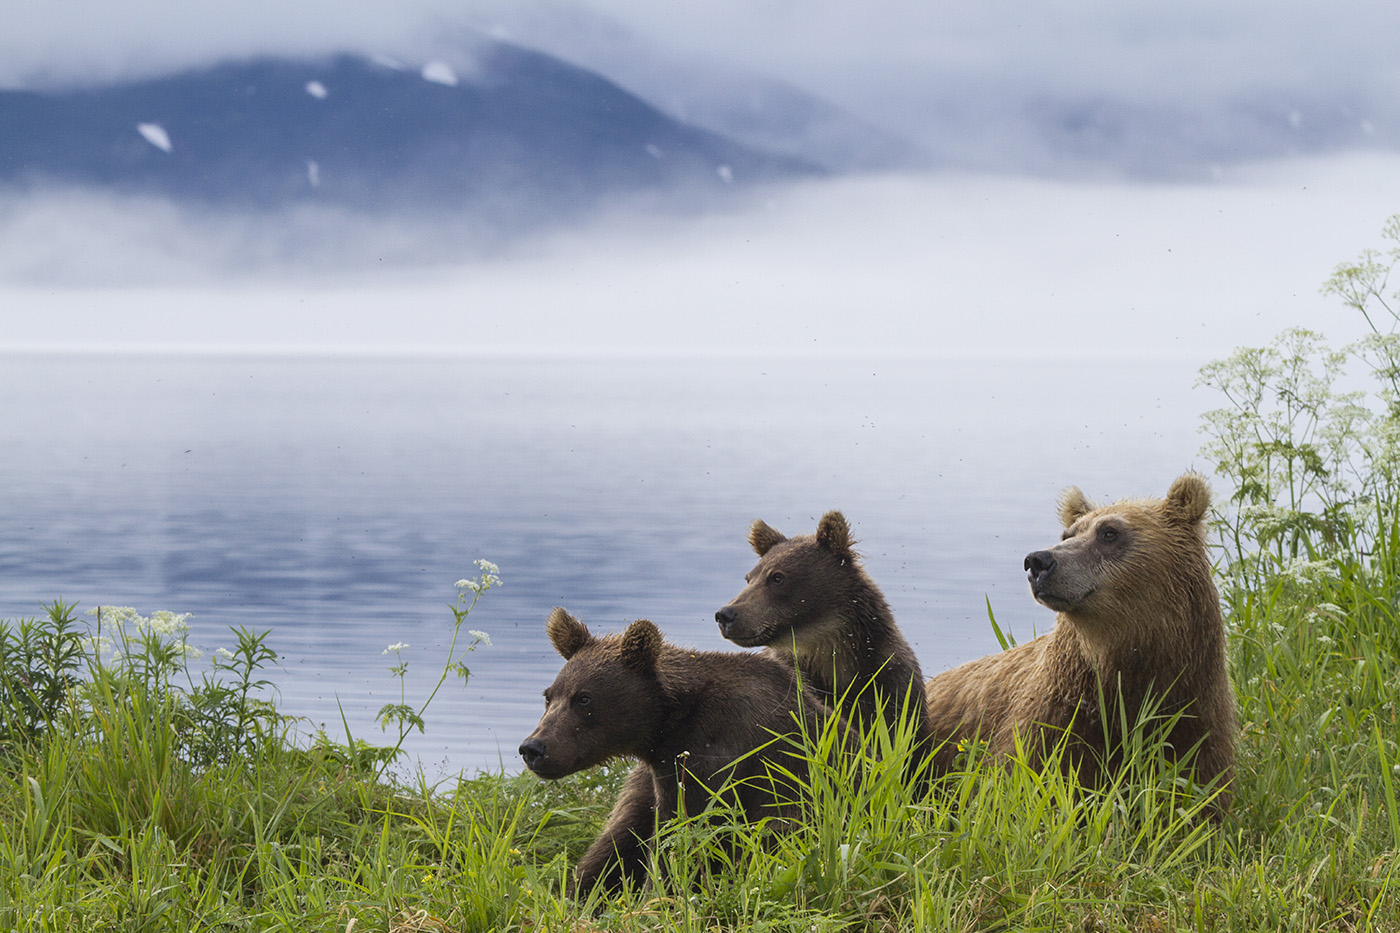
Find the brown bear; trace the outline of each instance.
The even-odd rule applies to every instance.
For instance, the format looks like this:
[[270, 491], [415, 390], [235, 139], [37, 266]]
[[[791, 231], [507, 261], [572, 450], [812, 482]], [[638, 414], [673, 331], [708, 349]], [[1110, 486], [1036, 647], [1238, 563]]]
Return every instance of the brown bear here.
[[638, 760], [604, 829], [577, 866], [572, 890], [587, 895], [597, 884], [614, 891], [626, 880], [638, 884], [645, 876], [651, 844], [660, 821], [701, 811], [727, 781], [726, 799], [753, 821], [768, 816], [795, 817], [807, 763], [796, 744], [804, 728], [815, 736], [831, 715], [815, 692], [800, 687], [791, 667], [760, 655], [693, 651], [668, 644], [651, 621], [636, 620], [620, 635], [593, 637], [585, 625], [558, 607], [547, 622], [547, 635], [566, 663], [544, 695], [547, 709], [537, 727], [518, 748], [527, 767], [540, 778], [557, 779], [619, 756]]
[[851, 719], [870, 724], [883, 717], [894, 732], [906, 707], [911, 717], [916, 751], [909, 761], [911, 774], [923, 772], [923, 760], [931, 750], [931, 731], [927, 717], [920, 663], [899, 629], [882, 592], [861, 567], [847, 520], [836, 510], [823, 515], [814, 534], [788, 538], [759, 519], [752, 524], [748, 540], [760, 559], [746, 576], [747, 586], [715, 615], [723, 637], [745, 647], [765, 646], [766, 652], [796, 666], [803, 678], [831, 706], [846, 696], [853, 705], [846, 713]]
[[1120, 722], [1134, 723], [1146, 704], [1160, 717], [1180, 716], [1165, 737], [1171, 758], [1194, 751], [1193, 767], [1198, 783], [1220, 782], [1217, 813], [1228, 807], [1228, 786], [1233, 774], [1238, 732], [1235, 697], [1226, 666], [1226, 636], [1205, 542], [1204, 520], [1210, 501], [1209, 487], [1199, 475], [1188, 473], [1174, 481], [1165, 499], [1124, 500], [1098, 508], [1073, 486], [1060, 497], [1061, 542], [1024, 559], [1033, 598], [1058, 614], [1053, 631], [1001, 653], [967, 663], [932, 678], [927, 685], [930, 718], [936, 738], [946, 740], [935, 757], [936, 771], [952, 769], [959, 744], [979, 734], [989, 754], [1004, 755], [1013, 751], [1018, 736], [1034, 757], [1064, 737], [1066, 767], [1075, 768], [1086, 787], [1103, 783], [1105, 769], [1120, 765]]

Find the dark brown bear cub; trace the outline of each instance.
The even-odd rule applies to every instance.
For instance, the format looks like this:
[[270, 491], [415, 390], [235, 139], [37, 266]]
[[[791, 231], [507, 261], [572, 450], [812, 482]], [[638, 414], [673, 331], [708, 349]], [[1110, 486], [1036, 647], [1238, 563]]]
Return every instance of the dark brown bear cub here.
[[557, 607], [548, 619], [547, 634], [567, 663], [544, 693], [547, 708], [539, 724], [518, 749], [528, 768], [542, 778], [556, 779], [620, 756], [638, 760], [604, 830], [576, 867], [574, 890], [585, 895], [600, 883], [610, 890], [643, 880], [658, 822], [701, 811], [728, 780], [736, 781], [726, 793], [749, 820], [797, 815], [799, 790], [785, 772], [803, 782], [808, 769], [795, 744], [802, 729], [821, 730], [830, 715], [815, 693], [800, 688], [791, 668], [764, 656], [694, 651], [669, 645], [650, 621], [636, 620], [621, 634], [594, 638], [585, 625]]
[[1034, 756], [1068, 733], [1065, 760], [1087, 786], [1101, 783], [1104, 768], [1118, 765], [1119, 721], [1135, 722], [1146, 704], [1162, 717], [1181, 715], [1166, 737], [1168, 755], [1179, 756], [1195, 750], [1193, 768], [1199, 783], [1219, 780], [1226, 789], [1217, 800], [1220, 810], [1228, 805], [1228, 784], [1233, 774], [1238, 731], [1235, 700], [1226, 665], [1224, 627], [1205, 543], [1204, 518], [1209, 506], [1210, 491], [1202, 477], [1188, 473], [1175, 481], [1164, 500], [1126, 500], [1096, 508], [1076, 487], [1065, 491], [1059, 509], [1064, 528], [1060, 543], [1024, 558], [1033, 598], [1059, 614], [1053, 631], [1002, 653], [973, 661], [934, 677], [927, 684], [930, 718], [937, 738], [948, 739], [935, 760], [941, 771], [951, 767], [956, 743], [980, 733], [991, 755], [1012, 752], [1018, 734]]
[[761, 559], [746, 576], [747, 587], [715, 616], [724, 637], [742, 646], [766, 646], [767, 652], [799, 668], [805, 685], [813, 687], [832, 706], [844, 696], [855, 701], [847, 716], [870, 724], [883, 717], [893, 732], [906, 705], [912, 718], [917, 751], [911, 760], [911, 772], [920, 771], [923, 757], [931, 750], [921, 671], [917, 658], [900, 631], [882, 593], [860, 565], [848, 523], [841, 513], [833, 510], [822, 517], [815, 534], [788, 538], [759, 519], [750, 527], [749, 542]]

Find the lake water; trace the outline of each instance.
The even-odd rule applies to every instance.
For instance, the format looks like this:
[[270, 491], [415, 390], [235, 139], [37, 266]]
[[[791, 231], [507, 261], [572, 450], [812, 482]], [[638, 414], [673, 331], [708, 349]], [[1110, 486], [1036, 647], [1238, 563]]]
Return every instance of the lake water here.
[[1025, 592], [1022, 556], [1058, 539], [1055, 496], [1072, 483], [1096, 498], [1160, 494], [1187, 467], [1208, 468], [1198, 455], [1197, 415], [1218, 401], [1192, 386], [1197, 363], [1009, 360], [487, 359], [258, 358], [15, 354], [0, 357], [0, 478], [4, 491], [0, 548], [0, 617], [33, 616], [52, 599], [193, 613], [191, 642], [207, 651], [232, 644], [228, 626], [271, 629], [281, 709], [341, 737], [341, 708], [357, 736], [380, 742], [374, 711], [399, 697], [385, 646], [406, 642], [408, 701], [422, 700], [441, 667], [458, 579], [473, 575], [477, 557], [497, 562], [504, 585], [483, 597], [466, 625], [492, 637], [469, 658], [470, 683], [448, 682], [407, 747], [429, 774], [521, 768], [515, 749], [542, 711], [540, 694], [561, 665], [542, 631], [550, 607], [562, 604], [601, 632], [647, 616], [677, 643], [727, 651], [712, 614], [739, 590], [754, 558], [745, 541], [748, 524], [759, 516], [788, 534], [811, 532], [824, 510], [842, 509], [928, 675], [996, 648], [985, 605], [1021, 640], [1053, 623]]

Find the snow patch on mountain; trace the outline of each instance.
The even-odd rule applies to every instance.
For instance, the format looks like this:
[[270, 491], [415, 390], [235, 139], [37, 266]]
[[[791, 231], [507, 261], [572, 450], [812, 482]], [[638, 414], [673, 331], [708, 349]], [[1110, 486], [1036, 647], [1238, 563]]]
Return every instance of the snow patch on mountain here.
[[456, 71], [446, 62], [439, 60], [433, 60], [424, 65], [421, 71], [422, 78], [426, 81], [447, 86], [454, 87], [458, 85], [459, 81]]
[[137, 130], [143, 138], [153, 146], [167, 153], [172, 152], [173, 148], [172, 140], [163, 126], [157, 123], [149, 122], [137, 123]]

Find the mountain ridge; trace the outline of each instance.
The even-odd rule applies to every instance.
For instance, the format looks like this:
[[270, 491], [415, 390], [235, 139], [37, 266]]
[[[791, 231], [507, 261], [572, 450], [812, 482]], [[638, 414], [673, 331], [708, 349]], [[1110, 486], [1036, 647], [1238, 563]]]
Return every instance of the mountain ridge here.
[[347, 53], [308, 59], [268, 57], [228, 61], [166, 75], [82, 88], [0, 91], [0, 184], [27, 189], [78, 186], [236, 208], [259, 208], [299, 203], [329, 203], [371, 210], [470, 211], [500, 222], [529, 224], [589, 209], [618, 194], [661, 193], [684, 200], [715, 198], [752, 184], [822, 174], [823, 168], [799, 157], [761, 150], [675, 119], [594, 72], [510, 43], [484, 40], [470, 51], [470, 70], [435, 59], [414, 70], [385, 59]]

